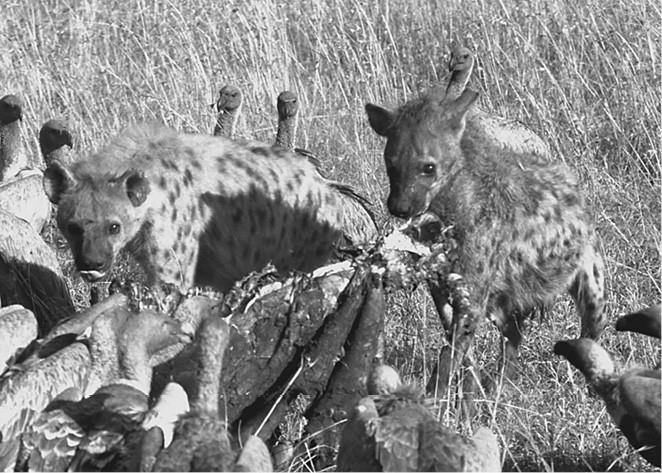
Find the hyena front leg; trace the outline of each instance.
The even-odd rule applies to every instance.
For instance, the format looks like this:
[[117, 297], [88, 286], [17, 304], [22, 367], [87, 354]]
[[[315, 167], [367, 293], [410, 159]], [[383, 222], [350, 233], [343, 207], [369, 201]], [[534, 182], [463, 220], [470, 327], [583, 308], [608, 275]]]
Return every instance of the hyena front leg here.
[[510, 304], [505, 304], [505, 306], [498, 306], [491, 309], [490, 314], [502, 334], [504, 343], [503, 352], [500, 360], [504, 375], [506, 379], [514, 380], [519, 366], [518, 353], [518, 349], [522, 341], [526, 320], [530, 318], [534, 310], [526, 311], [514, 310]]
[[[431, 296], [444, 330], [444, 334], [448, 337], [449, 341], [452, 339], [451, 335], [453, 316], [452, 309], [449, 304], [449, 293], [445, 275], [436, 275], [436, 277], [432, 278], [427, 281]], [[448, 377], [451, 370], [450, 365], [452, 361], [451, 356], [451, 348], [445, 345], [440, 352], [435, 366], [426, 387], [427, 393], [435, 397], [442, 393], [446, 392], [449, 382]]]
[[600, 255], [596, 253], [593, 247], [589, 246], [585, 250], [569, 290], [570, 294], [574, 299], [581, 322], [581, 337], [590, 338], [597, 340], [602, 333], [607, 323], [603, 309], [605, 300], [604, 293], [604, 264]]
[[440, 275], [435, 278], [427, 281], [431, 296], [441, 322], [443, 328], [450, 340], [450, 333], [452, 324], [453, 316], [452, 308], [449, 304], [449, 290], [447, 285]]
[[[428, 393], [437, 393], [447, 392], [451, 381], [461, 366], [466, 366], [466, 356], [471, 346], [476, 329], [480, 322], [481, 318], [470, 298], [470, 294], [462, 277], [451, 272], [445, 279], [445, 283], [440, 286], [446, 290], [446, 298], [442, 300], [443, 289], [435, 301], [442, 320], [442, 324], [449, 325], [446, 334], [451, 346], [445, 346], [440, 353], [435, 370], [427, 386]], [[449, 302], [452, 308], [452, 318], [450, 324], [444, 321], [445, 301]]]

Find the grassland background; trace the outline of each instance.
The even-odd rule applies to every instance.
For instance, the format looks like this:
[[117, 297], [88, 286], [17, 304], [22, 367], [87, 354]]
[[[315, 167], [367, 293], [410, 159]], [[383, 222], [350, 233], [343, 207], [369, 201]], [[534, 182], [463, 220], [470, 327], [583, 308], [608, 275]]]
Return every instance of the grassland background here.
[[[367, 101], [396, 106], [445, 78], [449, 47], [456, 40], [475, 51], [479, 59], [470, 86], [481, 93], [481, 106], [497, 114], [522, 120], [547, 140], [556, 156], [578, 172], [598, 230], [598, 245], [606, 260], [609, 318], [660, 301], [660, 47], [661, 5], [655, 0], [440, 1], [436, 0], [300, 0], [288, 1], [247, 0], [119, 1], [3, 1], [0, 25], [0, 94], [18, 93], [25, 99], [24, 143], [37, 154], [37, 130], [48, 118], [66, 118], [75, 133], [75, 149], [85, 155], [131, 123], [154, 119], [183, 130], [209, 133], [215, 117], [210, 105], [222, 84], [233, 83], [244, 91], [244, 104], [237, 135], [271, 142], [275, 135], [275, 97], [284, 88], [298, 92], [301, 106], [297, 144], [318, 153], [330, 175], [356, 185], [374, 200], [382, 222], [389, 220], [383, 204], [389, 189], [381, 156], [384, 143], [368, 127], [363, 107]], [[583, 378], [550, 352], [554, 340], [578, 336], [579, 326], [572, 302], [562, 296], [544, 321], [533, 321], [521, 349], [522, 371], [517, 386], [502, 385], [496, 393], [478, 399], [482, 415], [474, 420], [492, 425], [503, 446], [504, 468], [519, 470], [623, 470], [649, 469], [612, 425], [602, 403], [587, 395]], [[423, 292], [391, 295], [386, 327], [388, 359], [408, 381], [424, 383], [442, 340], [435, 311]], [[660, 344], [636, 335], [618, 334], [609, 326], [603, 338], [604, 345], [624, 367], [659, 363]], [[494, 327], [485, 324], [477, 341], [477, 359], [482, 372], [493, 372], [499, 338]], [[79, 304], [88, 296], [75, 274], [70, 274]], [[463, 430], [452, 410], [442, 410], [444, 422]]]

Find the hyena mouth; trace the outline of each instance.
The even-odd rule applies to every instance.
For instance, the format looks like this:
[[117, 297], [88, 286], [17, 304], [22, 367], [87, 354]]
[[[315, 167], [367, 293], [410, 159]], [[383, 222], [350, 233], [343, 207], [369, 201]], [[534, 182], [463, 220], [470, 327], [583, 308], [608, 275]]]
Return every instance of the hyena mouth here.
[[90, 282], [94, 282], [104, 277], [106, 273], [104, 272], [99, 271], [95, 270], [80, 270], [79, 272], [83, 278]]
[[434, 242], [441, 236], [444, 230], [444, 225], [440, 218], [432, 212], [427, 211], [410, 218], [406, 224], [402, 228], [405, 233], [409, 232], [408, 234], [418, 241], [423, 242]]

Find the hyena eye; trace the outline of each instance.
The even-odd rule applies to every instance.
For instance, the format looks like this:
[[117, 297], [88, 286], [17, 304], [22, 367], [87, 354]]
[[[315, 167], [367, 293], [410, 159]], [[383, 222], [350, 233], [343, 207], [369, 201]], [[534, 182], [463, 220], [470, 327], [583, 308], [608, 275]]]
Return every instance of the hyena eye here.
[[434, 175], [436, 170], [436, 166], [431, 163], [427, 163], [422, 166], [421, 170], [423, 174], [428, 176], [432, 176]]
[[120, 231], [120, 224], [116, 223], [111, 223], [108, 228], [108, 232], [113, 235], [115, 235], [119, 233]]

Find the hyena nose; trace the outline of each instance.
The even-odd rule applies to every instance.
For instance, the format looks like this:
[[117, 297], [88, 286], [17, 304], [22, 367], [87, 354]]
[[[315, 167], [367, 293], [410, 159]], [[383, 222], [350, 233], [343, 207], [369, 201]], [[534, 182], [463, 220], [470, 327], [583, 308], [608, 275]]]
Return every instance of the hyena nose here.
[[407, 211], [391, 209], [390, 212], [390, 213], [396, 217], [403, 219], [407, 219], [409, 217], [409, 213]]
[[399, 218], [405, 219], [411, 217], [411, 206], [407, 203], [394, 198], [392, 194], [391, 194], [388, 199], [387, 205], [390, 213], [395, 216]]
[[105, 261], [99, 259], [89, 258], [90, 257], [82, 259], [82, 264], [80, 269], [84, 270], [93, 271], [99, 271], [103, 269], [105, 264]]

